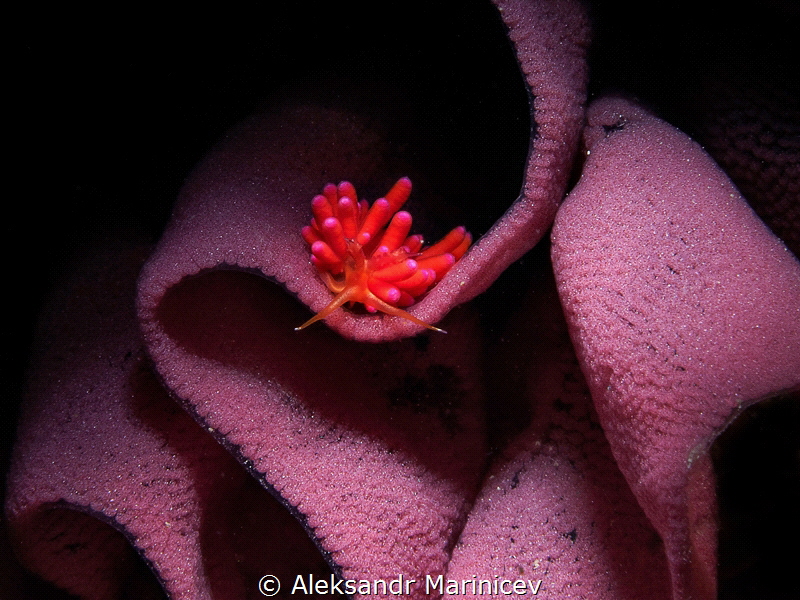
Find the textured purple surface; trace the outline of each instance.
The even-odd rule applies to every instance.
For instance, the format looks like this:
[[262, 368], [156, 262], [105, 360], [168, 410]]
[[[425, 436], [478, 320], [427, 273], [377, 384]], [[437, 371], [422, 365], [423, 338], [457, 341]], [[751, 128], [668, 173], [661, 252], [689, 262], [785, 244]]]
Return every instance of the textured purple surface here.
[[[164, 290], [188, 275], [224, 264], [258, 270], [282, 284], [316, 312], [327, 306], [333, 297], [309, 263], [304, 241], [296, 234], [309, 220], [309, 199], [319, 192], [322, 182], [352, 180], [358, 190], [364, 183], [390, 177], [388, 159], [382, 156], [385, 141], [367, 118], [341, 110], [308, 105], [276, 108], [263, 117], [254, 118], [233, 133], [196, 169], [180, 196], [170, 225], [144, 275], [141, 305], [149, 312]], [[538, 132], [531, 146], [522, 195], [425, 298], [409, 312], [434, 325], [453, 307], [469, 300], [490, 286], [508, 265], [533, 247], [549, 228], [563, 194], [582, 125], [587, 71], [584, 54], [588, 43], [588, 23], [574, 1], [545, 2], [535, 11], [523, 2], [504, 2], [499, 7], [517, 50], [529, 88], [536, 98], [530, 111]], [[346, 338], [383, 342], [420, 332], [421, 327], [406, 320], [379, 315], [371, 317], [338, 310], [325, 321]], [[149, 313], [143, 315], [145, 322], [153, 319]]]
[[[405, 172], [401, 139], [358, 103], [277, 101], [223, 142], [199, 165], [183, 191], [172, 222], [143, 275], [139, 308], [158, 374], [150, 368], [135, 325], [132, 278], [143, 255], [117, 249], [74, 268], [77, 275], [45, 314], [9, 482], [7, 513], [18, 556], [33, 572], [89, 598], [159, 597], [137, 570], [132, 546], [144, 557], [172, 598], [253, 598], [261, 574], [278, 574], [286, 587], [299, 572], [329, 578], [328, 566], [346, 576], [434, 576], [542, 579], [540, 597], [668, 598], [671, 569], [674, 598], [711, 596], [715, 541], [713, 475], [704, 452], [721, 428], [749, 402], [796, 384], [788, 359], [796, 349], [796, 264], [744, 207], [725, 193], [706, 204], [709, 182], [736, 194], [690, 142], [633, 107], [597, 103], [587, 135], [592, 150], [582, 180], [559, 219], [554, 255], [579, 362], [568, 344], [550, 286], [534, 278], [532, 300], [506, 324], [499, 316], [515, 303], [508, 279], [489, 291], [494, 303], [450, 309], [486, 289], [507, 265], [535, 244], [549, 226], [569, 176], [583, 114], [586, 20], [568, 1], [545, 3], [497, 2], [533, 95], [531, 145], [519, 201], [500, 204], [508, 195], [482, 185], [474, 196], [487, 198], [482, 238], [459, 268], [416, 309], [422, 318], [442, 321], [451, 334], [365, 346], [339, 337], [376, 341], [411, 335], [415, 328], [395, 319], [341, 314], [301, 336], [290, 330], [309, 316], [280, 283], [314, 309], [326, 304], [330, 294], [315, 277], [297, 230], [308, 220], [308, 199], [327, 181], [348, 178], [379, 190]], [[797, 189], [791, 170], [774, 167], [791, 162], [792, 120], [785, 109], [763, 119], [759, 134], [742, 145], [755, 156], [743, 174], [775, 205], [772, 223], [792, 240]], [[121, 87], [133, 108], [122, 118], [95, 117], [122, 142], [94, 151], [103, 164], [125, 164], [120, 123], [135, 123], [152, 90], [172, 86], [193, 97], [196, 83], [159, 48], [158, 60], [170, 77]], [[452, 227], [470, 179], [451, 178], [447, 158], [421, 145], [421, 162], [453, 185], [452, 200], [420, 193], [428, 221]], [[202, 114], [192, 102], [177, 116], [166, 113], [138, 131], [159, 169], [173, 168], [177, 150], [147, 136]], [[323, 17], [308, 13], [298, 43], [328, 35], [332, 54], [374, 33], [347, 25], [331, 30]], [[72, 150], [85, 135], [77, 125], [60, 157], [79, 191], [54, 196], [65, 211], [85, 192], [82, 157]], [[716, 149], [723, 153], [752, 130], [748, 114], [734, 110], [733, 121], [718, 121]], [[483, 138], [452, 159], [466, 171], [483, 171], [497, 156]], [[494, 444], [506, 434], [491, 415], [514, 415], [519, 408], [518, 436], [487, 463], [483, 429]], [[621, 74], [637, 54], [614, 58], [601, 35], [592, 70], [595, 79], [607, 64]], [[119, 194], [135, 194], [131, 178], [108, 168], [113, 206]], [[102, 94], [81, 110], [117, 105], [118, 94], [101, 73]], [[185, 48], [195, 77], [214, 72], [216, 62]], [[332, 96], [359, 97], [361, 91], [333, 79]], [[430, 31], [438, 36], [475, 7], [465, 2], [463, 13]], [[616, 10], [598, 22], [631, 22], [632, 13]], [[589, 405], [579, 368], [587, 375], [600, 418]], [[679, 231], [700, 236], [689, 249], [677, 245]], [[662, 363], [652, 359], [666, 347], [681, 349]], [[675, 42], [682, 80], [695, 61], [682, 60]], [[637, 205], [636, 196], [649, 188], [652, 205]], [[400, 77], [389, 82], [399, 91], [415, 83]], [[696, 183], [690, 210], [677, 209]], [[494, 91], [493, 78], [466, 80]], [[281, 59], [253, 78], [273, 77]], [[398, 30], [408, 26], [410, 16], [397, 12]], [[254, 49], [239, 35], [242, 55]], [[444, 121], [463, 110], [454, 102]], [[389, 24], [375, 37], [395, 35]], [[49, 238], [40, 227], [37, 245]]]
[[[294, 507], [346, 579], [377, 578], [384, 574], [441, 573], [460, 523], [475, 492], [484, 455], [480, 379], [475, 332], [469, 316], [462, 312], [452, 335], [434, 337], [422, 351], [410, 340], [375, 347], [345, 340], [324, 328], [301, 335], [286, 326], [288, 314], [300, 317], [300, 310], [274, 286], [250, 275], [225, 271], [192, 279], [171, 290], [157, 306], [155, 318], [144, 325], [150, 352], [166, 385], [184, 399], [207, 427], [231, 446], [263, 482]], [[449, 403], [441, 407], [442, 393]]]
[[[517, 387], [527, 398], [533, 418], [529, 427], [494, 461], [450, 562], [447, 578], [454, 581], [470, 580], [473, 576], [540, 582], [538, 596], [549, 598], [665, 599], [670, 597], [666, 562], [661, 543], [619, 472], [592, 405], [591, 398], [572, 347], [550, 272], [533, 280], [528, 297], [508, 334], [514, 340], [500, 357], [510, 378], [520, 377]], [[447, 598], [482, 598], [468, 587], [465, 593], [447, 594]], [[525, 313], [538, 315], [536, 320], [524, 319]]]
[[209, 598], [209, 575], [225, 579], [219, 583], [230, 591], [229, 599], [242, 596], [242, 581], [235, 581], [231, 547], [204, 560], [202, 547], [229, 541], [200, 539], [203, 523], [218, 516], [226, 501], [220, 489], [233, 490], [240, 486], [243, 475], [235, 462], [198, 428], [186, 414], [168, 400], [167, 395], [148, 368], [131, 301], [135, 278], [146, 252], [125, 250], [98, 257], [82, 268], [82, 278], [72, 282], [48, 313], [41, 326], [42, 352], [31, 375], [30, 398], [20, 424], [20, 439], [9, 479], [8, 515], [19, 537], [21, 554], [27, 566], [80, 597], [103, 599], [120, 596], [130, 561], [124, 538], [89, 516], [114, 524], [136, 546], [144, 558], [153, 563], [170, 596], [176, 598]]
[[596, 102], [589, 110], [585, 138], [590, 155], [580, 181], [559, 212], [553, 231], [553, 261], [564, 308], [574, 342], [615, 457], [644, 510], [665, 541], [677, 597], [713, 597], [716, 580], [716, 513], [713, 475], [708, 450], [715, 437], [737, 415], [752, 402], [800, 387], [800, 263], [755, 215], [730, 182], [698, 145], [669, 125], [626, 101], [610, 99]]

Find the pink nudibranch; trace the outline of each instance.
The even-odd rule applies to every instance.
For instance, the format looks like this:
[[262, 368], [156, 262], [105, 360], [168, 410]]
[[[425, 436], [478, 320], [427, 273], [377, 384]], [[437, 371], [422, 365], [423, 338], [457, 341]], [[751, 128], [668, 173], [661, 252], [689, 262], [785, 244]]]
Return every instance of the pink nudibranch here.
[[399, 210], [411, 195], [411, 180], [405, 177], [398, 180], [386, 195], [370, 205], [364, 200], [358, 201], [355, 187], [345, 180], [338, 185], [326, 184], [322, 194], [312, 198], [312, 224], [303, 228], [302, 235], [311, 248], [311, 260], [329, 289], [336, 295], [324, 309], [295, 330], [300, 330], [317, 321], [325, 318], [346, 303], [362, 303], [370, 313], [378, 311], [404, 318], [434, 331], [444, 332], [399, 308], [411, 306], [445, 275], [469, 248], [472, 238], [463, 226], [456, 227], [439, 242], [423, 249], [422, 235], [409, 235], [413, 219], [408, 212]]

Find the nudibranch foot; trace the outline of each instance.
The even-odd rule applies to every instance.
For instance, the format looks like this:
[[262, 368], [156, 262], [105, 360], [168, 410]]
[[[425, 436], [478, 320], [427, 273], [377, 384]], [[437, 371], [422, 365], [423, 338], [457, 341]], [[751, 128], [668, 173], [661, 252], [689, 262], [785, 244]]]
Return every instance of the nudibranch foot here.
[[397, 181], [387, 194], [370, 205], [364, 199], [359, 202], [354, 185], [345, 181], [338, 185], [328, 184], [323, 188], [323, 193], [312, 198], [312, 223], [301, 231], [311, 250], [311, 261], [329, 289], [336, 295], [331, 303], [296, 330], [300, 330], [326, 317], [346, 303], [362, 303], [370, 313], [379, 311], [406, 319], [434, 331], [445, 332], [399, 308], [411, 306], [434, 286], [467, 251], [473, 239], [464, 227], [456, 227], [439, 242], [425, 249], [421, 235], [410, 235], [412, 216], [401, 209], [411, 193], [411, 180], [405, 177]]

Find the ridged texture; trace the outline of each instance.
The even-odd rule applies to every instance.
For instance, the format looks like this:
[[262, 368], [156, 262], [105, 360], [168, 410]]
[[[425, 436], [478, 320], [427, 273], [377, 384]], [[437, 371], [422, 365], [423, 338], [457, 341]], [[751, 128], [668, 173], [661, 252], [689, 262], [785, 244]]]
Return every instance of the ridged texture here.
[[[309, 220], [308, 202], [326, 181], [351, 180], [382, 191], [404, 171], [374, 113], [339, 108], [337, 102], [298, 102], [288, 94], [236, 128], [199, 164], [180, 193], [170, 225], [133, 286], [142, 255], [118, 249], [81, 266], [44, 316], [9, 479], [7, 515], [19, 557], [30, 570], [87, 598], [155, 597], [151, 590], [129, 588], [130, 580], [155, 582], [130, 571], [134, 547], [173, 599], [256, 597], [261, 575], [280, 575], [285, 596], [298, 574], [355, 578], [437, 577], [530, 579], [560, 597], [626, 599], [671, 597], [677, 599], [714, 597], [715, 532], [713, 475], [706, 451], [717, 433], [749, 403], [798, 385], [798, 263], [762, 225], [700, 148], [669, 126], [626, 102], [602, 101], [590, 113], [584, 176], [559, 213], [552, 240], [555, 272], [577, 364], [545, 282], [498, 340], [498, 317], [487, 309], [481, 331], [471, 307], [453, 308], [487, 289], [507, 266], [533, 247], [550, 227], [570, 176], [584, 118], [588, 24], [578, 1], [497, 1], [531, 95], [532, 132], [522, 194], [446, 276], [410, 311], [421, 319], [449, 327], [449, 335], [418, 334], [421, 326], [395, 317], [336, 311], [326, 325], [296, 333], [293, 328], [331, 301], [300, 232]], [[520, 436], [495, 456], [486, 452], [484, 406], [523, 403], [532, 419], [518, 418]], [[483, 389], [484, 366], [503, 359], [514, 376], [498, 388]], [[758, 148], [785, 124], [773, 123], [742, 144], [756, 148], [746, 160], [782, 158]], [[514, 284], [502, 287], [493, 311], [505, 312]], [[793, 190], [785, 168], [765, 185]], [[358, 99], [361, 89], [332, 86], [330, 95]], [[793, 222], [791, 203], [779, 202], [778, 217]], [[597, 408], [587, 405], [587, 384]]]
[[609, 99], [596, 102], [589, 111], [586, 139], [589, 156], [580, 181], [559, 212], [553, 232], [553, 262], [565, 314], [602, 423], [620, 468], [651, 521], [664, 540], [670, 565], [674, 598], [715, 598], [716, 534], [713, 476], [707, 450], [718, 433], [746, 406], [765, 397], [800, 387], [800, 263], [760, 221], [727, 178], [699, 146], [677, 130], [626, 101]]
[[[232, 495], [245, 477], [236, 463], [173, 402], [148, 367], [132, 305], [135, 278], [147, 250], [116, 247], [86, 261], [51, 304], [39, 327], [40, 351], [31, 373], [27, 404], [19, 428], [19, 440], [9, 478], [7, 515], [22, 558], [29, 569], [81, 598], [102, 600], [120, 597], [131, 571], [132, 555], [126, 537], [151, 564], [172, 599], [211, 599], [211, 579], [218, 586], [216, 598], [238, 598], [243, 592], [243, 582], [237, 579], [230, 537], [209, 535], [210, 524], [216, 520], [217, 531], [228, 529], [221, 518]], [[216, 546], [216, 553], [208, 554], [209, 544]]]
[[796, 256], [800, 256], [800, 103], [796, 90], [759, 86], [758, 79], [749, 85], [728, 83], [715, 86], [713, 95], [714, 101], [704, 103], [702, 107], [705, 116], [700, 134], [704, 147], [725, 170], [757, 213]]
[[[521, 580], [539, 585], [538, 597], [568, 599], [662, 600], [670, 597], [666, 562], [661, 541], [634, 498], [616, 464], [595, 412], [569, 338], [551, 273], [533, 279], [529, 296], [507, 334], [514, 341], [506, 346], [499, 357], [509, 378], [520, 378], [510, 386], [525, 396], [533, 421], [494, 462], [450, 562], [446, 579], [460, 582], [471, 578]], [[503, 594], [474, 594], [468, 585], [466, 593], [446, 594], [446, 598], [504, 598]]]

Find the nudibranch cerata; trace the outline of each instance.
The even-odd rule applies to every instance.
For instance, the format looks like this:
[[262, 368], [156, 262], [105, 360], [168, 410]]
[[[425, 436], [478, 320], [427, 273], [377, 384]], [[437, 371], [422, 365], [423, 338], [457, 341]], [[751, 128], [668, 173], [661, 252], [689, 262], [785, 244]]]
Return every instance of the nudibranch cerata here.
[[364, 200], [358, 201], [354, 185], [344, 180], [339, 185], [327, 184], [321, 194], [312, 198], [312, 224], [303, 228], [302, 235], [311, 248], [311, 262], [335, 297], [323, 310], [295, 330], [300, 330], [317, 321], [325, 318], [346, 303], [361, 303], [372, 313], [379, 311], [404, 318], [434, 331], [444, 332], [399, 308], [411, 306], [444, 276], [469, 248], [472, 238], [463, 226], [457, 227], [436, 244], [424, 248], [422, 235], [409, 235], [413, 219], [408, 212], [399, 210], [411, 195], [411, 180], [405, 177], [398, 180], [386, 195], [370, 205]]

